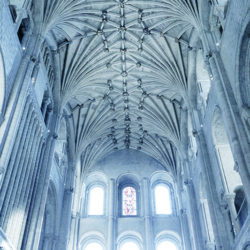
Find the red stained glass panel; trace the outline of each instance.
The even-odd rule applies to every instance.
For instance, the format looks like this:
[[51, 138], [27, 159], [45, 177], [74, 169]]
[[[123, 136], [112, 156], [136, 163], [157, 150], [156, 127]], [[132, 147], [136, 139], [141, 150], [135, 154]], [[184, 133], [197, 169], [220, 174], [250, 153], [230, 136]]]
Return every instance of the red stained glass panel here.
[[122, 191], [122, 203], [123, 201], [122, 208], [123, 208], [122, 213], [125, 216], [137, 215], [136, 198], [136, 190], [132, 187], [125, 187]]

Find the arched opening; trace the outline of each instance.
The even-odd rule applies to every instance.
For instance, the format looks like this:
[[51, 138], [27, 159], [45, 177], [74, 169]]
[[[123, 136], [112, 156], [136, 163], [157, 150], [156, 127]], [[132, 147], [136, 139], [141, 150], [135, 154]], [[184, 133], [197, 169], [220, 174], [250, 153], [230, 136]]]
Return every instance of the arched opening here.
[[89, 189], [88, 200], [88, 215], [103, 215], [104, 213], [104, 189], [102, 186], [96, 185], [94, 186], [93, 186]]
[[133, 216], [137, 215], [137, 199], [136, 190], [134, 187], [130, 186], [127, 186], [122, 189], [122, 215], [125, 216]]
[[77, 246], [76, 249], [83, 250], [104, 250], [106, 249], [105, 245], [104, 241], [105, 242], [103, 235], [99, 232], [95, 231], [90, 231], [82, 236], [79, 242], [78, 248]]
[[121, 242], [119, 250], [139, 250], [141, 249], [138, 243], [135, 239], [131, 239], [129, 238], [127, 239], [126, 239]]
[[172, 208], [171, 193], [168, 185], [164, 183], [158, 183], [154, 188], [154, 199], [155, 205], [154, 203], [155, 209], [155, 213], [158, 215], [168, 215], [172, 214]]
[[156, 249], [157, 250], [178, 250], [178, 248], [176, 244], [172, 241], [165, 239], [163, 240], [162, 240], [159, 242], [158, 243]]
[[103, 250], [103, 249], [102, 245], [96, 242], [90, 242], [92, 243], [88, 243], [83, 249], [84, 250]]
[[133, 175], [129, 174], [123, 174], [118, 181], [119, 185], [118, 184], [119, 204], [119, 215], [122, 216], [138, 216], [139, 214], [139, 198], [140, 200], [139, 193], [139, 187], [137, 178]]
[[42, 231], [40, 239], [39, 248], [39, 250], [52, 250], [56, 249], [57, 237], [57, 210], [56, 193], [55, 189], [52, 184], [50, 184], [48, 192], [45, 210], [44, 214]]

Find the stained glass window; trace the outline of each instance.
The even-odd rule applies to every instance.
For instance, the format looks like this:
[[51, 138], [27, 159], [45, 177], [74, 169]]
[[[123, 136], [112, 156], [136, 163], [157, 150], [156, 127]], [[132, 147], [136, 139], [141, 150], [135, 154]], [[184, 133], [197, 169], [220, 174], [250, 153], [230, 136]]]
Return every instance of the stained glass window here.
[[126, 216], [137, 215], [137, 211], [136, 196], [136, 192], [135, 188], [128, 186], [129, 187], [125, 187], [122, 191], [122, 215]]
[[169, 187], [165, 184], [159, 183], [161, 184], [156, 185], [154, 189], [155, 201], [155, 210], [156, 214], [165, 214], [167, 215], [172, 213], [172, 209], [170, 193]]

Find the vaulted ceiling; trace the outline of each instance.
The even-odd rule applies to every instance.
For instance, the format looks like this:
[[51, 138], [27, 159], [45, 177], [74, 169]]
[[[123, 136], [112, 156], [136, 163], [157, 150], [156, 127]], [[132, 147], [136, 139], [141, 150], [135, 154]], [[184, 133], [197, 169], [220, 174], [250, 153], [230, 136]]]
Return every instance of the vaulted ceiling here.
[[189, 44], [190, 37], [194, 29], [199, 30], [201, 26], [197, 1], [193, 0], [62, 0], [45, 0], [42, 15], [42, 32], [48, 41], [54, 41], [57, 46], [58, 65], [56, 65], [59, 81], [55, 87], [61, 107], [66, 109], [72, 114], [69, 120], [70, 136], [73, 142], [76, 155], [81, 155], [84, 166], [88, 167], [96, 160], [115, 150], [130, 148], [143, 151], [157, 159], [170, 171], [176, 175], [176, 154], [185, 152], [187, 117], [185, 108], [189, 106], [190, 99], [189, 95], [190, 89], [188, 78], [188, 55], [191, 48]]

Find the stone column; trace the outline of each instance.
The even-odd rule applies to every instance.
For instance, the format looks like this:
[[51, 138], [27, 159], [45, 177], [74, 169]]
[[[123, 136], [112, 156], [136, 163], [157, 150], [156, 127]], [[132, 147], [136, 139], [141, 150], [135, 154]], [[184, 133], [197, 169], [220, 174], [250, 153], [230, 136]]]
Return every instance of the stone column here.
[[152, 237], [154, 237], [154, 234], [152, 224], [151, 204], [150, 201], [151, 201], [150, 194], [151, 193], [149, 180], [147, 178], [143, 178], [143, 200], [144, 214], [145, 232], [145, 240], [146, 250], [150, 250], [154, 249], [154, 245], [153, 243], [154, 241]]
[[[29, 137], [32, 138], [28, 145], [26, 153], [21, 157], [25, 160], [18, 166], [21, 170], [16, 178], [15, 183], [14, 189], [12, 191], [12, 197], [9, 205], [8, 212], [8, 217], [11, 218], [6, 221], [7, 225], [7, 230], [8, 234], [15, 236], [12, 243], [17, 242], [18, 237], [17, 236], [21, 237], [20, 233], [22, 226], [23, 219], [26, 213], [24, 203], [22, 197], [26, 196], [27, 192], [29, 191], [27, 182], [29, 177], [33, 172], [35, 168], [35, 166], [31, 164], [31, 160], [35, 155], [32, 149], [36, 150], [38, 143], [37, 144], [38, 131], [35, 131], [37, 127], [35, 123]], [[15, 211], [20, 211], [17, 215]]]
[[69, 241], [67, 245], [67, 249], [73, 250], [77, 250], [78, 248], [77, 243], [78, 245], [78, 240], [79, 234], [78, 236], [79, 232], [78, 231], [81, 218], [81, 216], [79, 212], [75, 213], [77, 214], [72, 214], [71, 217], [71, 221], [69, 237]]
[[[23, 150], [24, 146], [23, 148], [24, 143], [26, 140], [26, 136], [28, 132], [28, 126], [26, 123], [30, 124], [29, 123], [31, 118], [31, 110], [29, 104], [29, 102], [26, 103], [26, 108], [24, 114], [26, 121], [23, 120], [20, 125], [18, 133], [16, 137], [16, 143], [12, 151], [12, 157], [9, 162], [4, 177], [2, 184], [1, 182], [0, 195], [0, 207], [2, 207], [4, 202], [5, 197], [7, 193], [9, 190], [9, 184], [14, 175], [15, 171], [17, 171], [17, 168], [15, 168], [16, 164], [15, 165], [17, 158], [21, 157]], [[28, 111], [28, 116], [27, 114]]]
[[[187, 204], [185, 204], [185, 201], [183, 195], [184, 191], [182, 185], [182, 178], [177, 178], [177, 182], [176, 184], [178, 195], [180, 207], [181, 207], [179, 215], [177, 214], [180, 221], [182, 233], [184, 243], [184, 247], [183, 250], [187, 250], [191, 249], [190, 234], [190, 232], [188, 222], [187, 212], [186, 208]], [[181, 162], [177, 161], [178, 167], [180, 167], [179, 164]]]
[[[27, 192], [26, 192], [28, 197], [26, 203], [25, 211], [28, 211], [30, 205], [32, 201], [32, 196], [35, 184], [36, 184], [36, 175], [37, 177], [39, 170], [40, 172], [40, 167], [38, 167], [42, 164], [39, 162], [39, 158], [41, 155], [43, 143], [43, 140], [42, 135], [39, 144], [39, 148], [36, 155], [35, 162], [34, 164], [35, 168], [33, 172], [33, 174], [31, 184], [27, 190], [29, 191]], [[28, 217], [28, 213], [25, 213], [25, 216], [22, 222], [22, 227], [20, 235], [24, 236], [23, 235], [25, 230], [27, 218]]]
[[180, 213], [180, 217], [181, 227], [182, 229], [185, 247], [184, 249], [188, 250], [191, 249], [191, 245], [190, 238], [189, 239], [190, 234], [188, 226], [188, 222], [187, 213], [186, 209], [181, 209]]
[[33, 68], [34, 64], [30, 60], [30, 55], [25, 55], [21, 62], [13, 84], [12, 90], [8, 99], [8, 105], [6, 109], [5, 115], [6, 119], [1, 125], [1, 130], [5, 132], [1, 134], [0, 151], [1, 159], [0, 163], [4, 163], [7, 159], [10, 148], [14, 145], [13, 139], [13, 134], [16, 135], [17, 129], [15, 124], [19, 124], [22, 118], [21, 113], [22, 115], [26, 102], [23, 101], [26, 100], [27, 94], [27, 86], [29, 83], [29, 77]]
[[14, 168], [11, 175], [10, 181], [8, 184], [8, 189], [5, 196], [4, 203], [1, 210], [1, 223], [4, 229], [6, 229], [8, 221], [8, 219], [12, 211], [12, 205], [14, 202], [18, 188], [19, 181], [23, 172], [25, 172], [25, 167], [24, 162], [26, 158], [30, 154], [28, 154], [31, 148], [31, 146], [34, 140], [34, 137], [30, 135], [32, 135], [35, 129], [35, 123], [33, 119], [30, 124], [27, 124], [28, 130], [26, 136], [26, 138], [23, 138], [25, 141], [23, 149], [21, 154], [20, 157], [15, 159], [15, 163], [13, 167]]
[[186, 186], [188, 197], [189, 207], [192, 224], [194, 235], [194, 244], [195, 250], [203, 250], [202, 238], [201, 229], [199, 218], [199, 212], [198, 212], [196, 200], [195, 193], [192, 180], [189, 178], [187, 179], [186, 179], [184, 183]]
[[107, 244], [107, 248], [108, 250], [112, 250], [116, 249], [115, 246], [115, 224], [116, 220], [115, 213], [115, 189], [116, 191], [115, 184], [115, 178], [114, 180], [113, 178], [109, 180], [109, 184], [108, 203], [108, 227]]
[[210, 225], [211, 227], [210, 220], [208, 217], [208, 215], [206, 207], [206, 203], [207, 203], [206, 199], [203, 199], [203, 197], [200, 201], [200, 208], [202, 211], [202, 215], [203, 223], [205, 228], [206, 240], [206, 244], [207, 250], [212, 250], [216, 249], [216, 245], [214, 239], [214, 235], [209, 228]]
[[[34, 181], [35, 177], [36, 177], [37, 167], [33, 162], [39, 148], [38, 138], [36, 138], [36, 145], [34, 145], [34, 152], [30, 153], [32, 162], [30, 160], [28, 166], [26, 167], [26, 171], [24, 174], [23, 184], [21, 189], [21, 184], [19, 188], [18, 196], [16, 196], [14, 205], [14, 209], [20, 209], [22, 210], [22, 214], [12, 216], [12, 220], [10, 224], [10, 231], [12, 227], [12, 235], [15, 230], [15, 235], [20, 235], [20, 238], [18, 247], [21, 247], [21, 243], [23, 235], [23, 230], [25, 226], [27, 218], [27, 213], [30, 203], [31, 202], [29, 198], [31, 191], [31, 186]], [[18, 228], [17, 224], [19, 224]]]
[[[44, 213], [46, 202], [47, 195], [48, 191], [49, 181], [50, 170], [51, 168], [54, 150], [54, 140], [56, 137], [51, 132], [44, 144], [44, 153], [41, 155], [40, 162], [42, 162], [41, 169], [37, 174], [36, 179], [36, 186], [33, 195], [32, 203], [28, 220], [28, 225], [26, 226], [26, 230], [23, 242], [23, 247], [28, 250], [38, 249], [39, 243], [42, 227]], [[56, 120], [55, 123], [56, 125]]]
[[12, 136], [16, 134], [16, 124], [18, 124], [20, 120], [24, 105], [24, 102], [27, 96], [27, 89], [30, 85], [30, 80], [31, 74], [35, 65], [36, 59], [39, 52], [40, 45], [44, 39], [37, 34], [30, 37], [26, 52], [19, 66], [18, 71], [14, 77], [15, 78], [8, 102], [8, 105], [6, 109], [6, 118], [8, 117], [5, 122], [1, 125], [4, 132], [0, 146], [0, 153], [1, 157], [0, 160], [0, 164], [5, 163], [8, 159], [9, 151], [15, 142], [14, 140], [14, 136]]
[[76, 165], [76, 161], [77, 160], [73, 159], [69, 163], [67, 177], [67, 182], [65, 188], [63, 197], [63, 201], [61, 218], [60, 230], [59, 234], [58, 249], [62, 250], [66, 250], [69, 240], [69, 233], [72, 217], [72, 213], [71, 209], [72, 205], [72, 198], [74, 190], [73, 185], [74, 187], [74, 180]]

